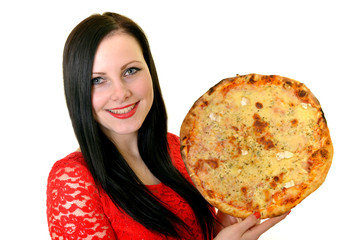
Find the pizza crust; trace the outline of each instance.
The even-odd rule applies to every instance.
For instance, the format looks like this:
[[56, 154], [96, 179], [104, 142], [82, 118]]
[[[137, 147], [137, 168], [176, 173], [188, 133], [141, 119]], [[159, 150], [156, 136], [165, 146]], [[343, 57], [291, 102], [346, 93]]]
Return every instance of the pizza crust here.
[[181, 153], [188, 172], [196, 187], [208, 202], [223, 212], [236, 217], [244, 218], [256, 211], [261, 212], [261, 218], [274, 217], [285, 213], [298, 204], [321, 185], [324, 181], [331, 165], [333, 154], [333, 147], [325, 118], [319, 102], [314, 95], [303, 83], [287, 78], [274, 75], [266, 75], [251, 74], [222, 80], [210, 89], [196, 101], [189, 111], [182, 124], [180, 133], [181, 145]]

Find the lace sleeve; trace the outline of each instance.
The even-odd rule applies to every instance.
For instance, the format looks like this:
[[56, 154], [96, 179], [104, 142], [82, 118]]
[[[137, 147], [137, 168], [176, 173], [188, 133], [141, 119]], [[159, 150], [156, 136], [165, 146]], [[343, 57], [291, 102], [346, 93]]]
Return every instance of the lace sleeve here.
[[47, 191], [47, 216], [50, 235], [52, 240], [59, 239], [85, 239], [89, 240], [108, 239], [116, 239], [112, 228], [102, 208], [99, 192], [91, 175], [87, 168], [83, 165], [77, 162], [59, 160], [54, 166], [49, 175]]

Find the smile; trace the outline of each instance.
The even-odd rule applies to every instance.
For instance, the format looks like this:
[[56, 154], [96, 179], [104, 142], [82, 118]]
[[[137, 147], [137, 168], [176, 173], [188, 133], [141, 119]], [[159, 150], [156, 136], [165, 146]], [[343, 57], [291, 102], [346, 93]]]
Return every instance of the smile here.
[[126, 107], [118, 108], [108, 109], [107, 111], [113, 116], [117, 118], [122, 119], [128, 118], [134, 115], [137, 109], [139, 101], [137, 103], [125, 106]]

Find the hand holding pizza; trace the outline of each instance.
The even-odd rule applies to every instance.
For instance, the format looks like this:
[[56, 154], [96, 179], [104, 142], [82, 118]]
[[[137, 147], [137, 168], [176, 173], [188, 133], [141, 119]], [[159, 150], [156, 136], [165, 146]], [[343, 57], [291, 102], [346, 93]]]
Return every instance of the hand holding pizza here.
[[213, 240], [221, 240], [223, 239], [230, 240], [234, 239], [239, 240], [244, 239], [251, 240], [255, 240], [259, 238], [262, 234], [281, 221], [286, 218], [289, 212], [280, 216], [272, 218], [260, 223], [260, 217], [258, 213], [253, 214], [242, 220], [226, 214], [218, 210], [217, 217], [218, 222], [216, 228], [216, 236]]

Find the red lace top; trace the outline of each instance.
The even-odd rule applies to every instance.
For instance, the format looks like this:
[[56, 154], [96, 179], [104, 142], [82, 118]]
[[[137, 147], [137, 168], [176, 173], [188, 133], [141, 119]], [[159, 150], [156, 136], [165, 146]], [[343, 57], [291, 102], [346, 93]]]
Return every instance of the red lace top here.
[[[164, 236], [150, 231], [134, 220], [125, 213], [117, 208], [103, 189], [97, 187], [92, 176], [89, 171], [81, 152], [74, 152], [63, 159], [56, 162], [53, 167], [49, 175], [47, 190], [47, 214], [49, 231], [52, 239], [90, 239], [94, 240], [103, 239], [132, 239], [136, 240], [145, 239], [166, 239]], [[182, 239], [202, 239], [202, 233], [200, 227], [192, 210], [185, 200], [170, 188], [160, 183], [161, 184], [147, 186], [159, 199], [168, 205], [169, 210], [173, 211], [180, 218], [191, 228], [191, 234], [184, 230]], [[180, 154], [180, 143], [178, 137], [168, 133], [168, 140], [170, 148], [170, 154], [174, 164], [179, 171], [191, 182], [190, 178], [186, 170]]]

